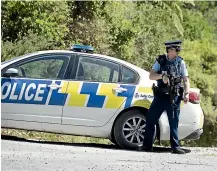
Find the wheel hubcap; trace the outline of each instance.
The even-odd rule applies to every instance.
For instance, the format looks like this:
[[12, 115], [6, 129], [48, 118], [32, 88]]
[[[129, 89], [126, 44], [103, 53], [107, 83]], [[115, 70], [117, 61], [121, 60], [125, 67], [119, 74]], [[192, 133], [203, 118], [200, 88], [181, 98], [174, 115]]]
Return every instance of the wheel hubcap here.
[[144, 138], [143, 133], [145, 132], [145, 128], [146, 122], [143, 118], [137, 117], [133, 117], [129, 119], [128, 119], [123, 126], [123, 134], [126, 140], [131, 143], [138, 145], [138, 144], [142, 144]]

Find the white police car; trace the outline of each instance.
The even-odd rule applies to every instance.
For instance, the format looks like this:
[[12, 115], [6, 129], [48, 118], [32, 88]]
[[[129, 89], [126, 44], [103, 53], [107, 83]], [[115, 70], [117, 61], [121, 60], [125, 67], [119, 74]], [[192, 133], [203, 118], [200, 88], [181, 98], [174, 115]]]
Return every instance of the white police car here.
[[[1, 94], [2, 112], [1, 119], [2, 127], [7, 128], [13, 128], [31, 130], [78, 135], [97, 137], [108, 138], [113, 142], [126, 149], [134, 149], [142, 142], [145, 125], [145, 116], [153, 99], [151, 87], [154, 82], [149, 80], [149, 72], [129, 63], [116, 58], [86, 52], [92, 52], [91, 47], [74, 46], [74, 51], [55, 50], [51, 51], [42, 51], [29, 54], [6, 61], [1, 63]], [[181, 110], [179, 126], [179, 139], [198, 139], [202, 132], [204, 116], [200, 105], [198, 89], [192, 89], [189, 103], [181, 105]], [[170, 131], [166, 113], [163, 113], [157, 126], [157, 138], [164, 140], [169, 140]], [[85, 48], [88, 51], [78, 52]]]

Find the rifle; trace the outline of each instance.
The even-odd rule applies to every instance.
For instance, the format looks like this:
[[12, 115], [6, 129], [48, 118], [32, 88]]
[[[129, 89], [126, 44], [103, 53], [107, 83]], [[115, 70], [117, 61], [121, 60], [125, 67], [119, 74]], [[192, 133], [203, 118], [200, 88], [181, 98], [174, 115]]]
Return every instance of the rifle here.
[[169, 79], [169, 84], [167, 84], [167, 86], [169, 90], [170, 99], [171, 105], [173, 112], [173, 119], [174, 117], [174, 107], [178, 106], [175, 104], [175, 100], [174, 100], [176, 93], [177, 95], [177, 90], [175, 86], [176, 86], [175, 83], [175, 72], [171, 72], [171, 69], [167, 70], [170, 72], [164, 71], [161, 72], [166, 75]]

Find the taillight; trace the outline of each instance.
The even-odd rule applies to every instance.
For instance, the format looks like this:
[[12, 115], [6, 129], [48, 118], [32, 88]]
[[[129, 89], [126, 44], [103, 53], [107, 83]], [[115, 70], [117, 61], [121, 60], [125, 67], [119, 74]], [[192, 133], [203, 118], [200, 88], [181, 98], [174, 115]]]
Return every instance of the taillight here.
[[199, 94], [195, 92], [191, 92], [190, 90], [189, 95], [189, 102], [193, 103], [194, 104], [199, 104], [200, 102], [200, 94]]

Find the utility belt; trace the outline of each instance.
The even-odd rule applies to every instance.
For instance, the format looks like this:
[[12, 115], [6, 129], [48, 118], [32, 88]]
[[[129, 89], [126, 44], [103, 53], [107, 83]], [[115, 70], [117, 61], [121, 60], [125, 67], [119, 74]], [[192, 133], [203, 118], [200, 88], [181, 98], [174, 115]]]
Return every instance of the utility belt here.
[[[154, 83], [152, 87], [153, 94], [155, 97], [158, 96], [162, 96], [169, 95], [170, 93], [169, 87], [163, 87], [165, 88], [157, 87]], [[182, 97], [184, 92], [184, 88], [182, 87], [178, 87], [180, 88], [175, 88], [175, 90], [174, 95], [176, 96], [180, 96]]]

